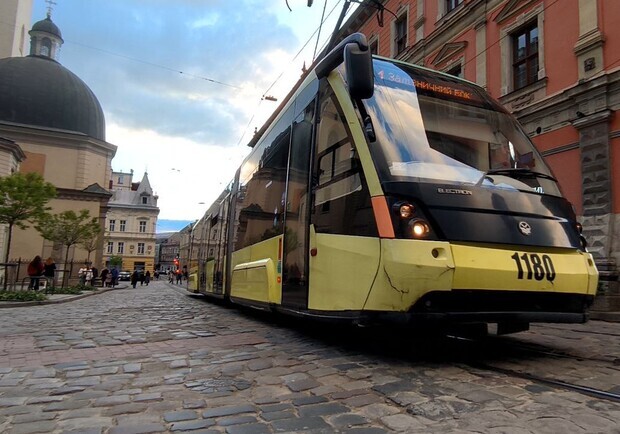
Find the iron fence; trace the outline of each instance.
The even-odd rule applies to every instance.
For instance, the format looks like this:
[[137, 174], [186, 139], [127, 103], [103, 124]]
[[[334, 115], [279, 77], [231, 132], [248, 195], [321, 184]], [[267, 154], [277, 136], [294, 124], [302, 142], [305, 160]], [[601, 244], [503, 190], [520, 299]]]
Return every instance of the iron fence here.
[[[19, 259], [10, 261], [6, 263], [0, 263], [0, 291], [13, 291], [28, 290], [30, 278], [27, 273], [27, 267], [31, 260]], [[54, 277], [48, 280], [41, 275], [40, 282], [40, 286], [44, 288], [49, 284], [55, 287], [63, 288], [76, 285], [81, 281], [78, 275], [79, 269], [84, 266], [85, 261], [71, 261], [65, 264], [61, 263], [56, 263], [56, 268]], [[94, 281], [94, 285], [101, 285], [100, 279]]]

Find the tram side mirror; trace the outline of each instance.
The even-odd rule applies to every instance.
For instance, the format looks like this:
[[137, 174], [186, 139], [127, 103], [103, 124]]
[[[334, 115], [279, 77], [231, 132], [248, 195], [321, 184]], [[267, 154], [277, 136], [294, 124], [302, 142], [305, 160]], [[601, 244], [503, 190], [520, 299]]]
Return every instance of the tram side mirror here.
[[346, 73], [346, 77], [349, 89], [350, 96], [354, 99], [367, 99], [373, 96], [374, 90], [374, 76], [371, 51], [368, 47], [364, 50], [360, 49], [357, 43], [348, 43], [344, 49], [344, 62]]

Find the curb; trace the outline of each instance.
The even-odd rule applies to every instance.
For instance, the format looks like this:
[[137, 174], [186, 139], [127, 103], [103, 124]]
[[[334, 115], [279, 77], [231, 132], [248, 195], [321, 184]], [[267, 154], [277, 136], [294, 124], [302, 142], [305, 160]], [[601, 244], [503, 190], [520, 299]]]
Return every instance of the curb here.
[[620, 322], [620, 312], [614, 312], [608, 311], [610, 312], [598, 311], [589, 311], [589, 319], [592, 320], [610, 322]]
[[125, 287], [115, 287], [113, 288], [102, 288], [101, 290], [93, 291], [89, 291], [81, 294], [54, 300], [35, 301], [19, 302], [14, 302], [8, 301], [4, 302], [0, 302], [0, 309], [5, 308], [26, 307], [64, 303], [77, 300], [88, 297], [114, 290], [121, 289], [125, 289]]

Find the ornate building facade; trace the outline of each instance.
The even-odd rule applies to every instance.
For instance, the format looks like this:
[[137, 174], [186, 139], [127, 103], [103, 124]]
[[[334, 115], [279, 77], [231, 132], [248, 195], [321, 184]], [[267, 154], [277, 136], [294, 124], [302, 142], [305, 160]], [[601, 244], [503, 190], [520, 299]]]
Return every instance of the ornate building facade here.
[[113, 195], [110, 200], [104, 236], [104, 255], [103, 266], [110, 267], [110, 258], [116, 256], [122, 259], [121, 269], [131, 271], [135, 269], [153, 272], [157, 263], [155, 250], [157, 217], [160, 211], [157, 205], [158, 196], [154, 194], [146, 172], [139, 183], [133, 183], [133, 170], [129, 173], [113, 172], [110, 181], [110, 189]]
[[[35, 23], [29, 33], [31, 46], [29, 55], [24, 57], [7, 57], [0, 60], [0, 135], [6, 143], [18, 145], [24, 154], [15, 154], [23, 160], [19, 168], [20, 172], [37, 172], [57, 188], [57, 197], [50, 202], [51, 212], [56, 213], [68, 210], [79, 211], [85, 209], [104, 226], [110, 192], [103, 188], [109, 184], [112, 160], [118, 148], [105, 140], [105, 118], [98, 100], [86, 83], [59, 63], [57, 58], [58, 50], [63, 42], [60, 30], [53, 22], [49, 13], [46, 18]], [[14, 230], [10, 257], [28, 259], [38, 255], [45, 257], [52, 256], [59, 264], [64, 258], [63, 247], [44, 240], [33, 228], [25, 230]], [[2, 0], [2, 10], [18, 10], [14, 22], [24, 21], [22, 14], [31, 8], [32, 2], [17, 0]], [[78, 261], [88, 258], [87, 252], [76, 246], [71, 248], [69, 258]], [[98, 264], [101, 260], [101, 244], [92, 259]]]
[[620, 8], [615, 0], [365, 0], [340, 29], [340, 38], [356, 31], [367, 35], [372, 52], [381, 56], [399, 59], [462, 77], [483, 86], [497, 99], [515, 114], [554, 172], [566, 197], [572, 202], [584, 228], [584, 232], [601, 274], [602, 289], [617, 286], [620, 257], [620, 118], [615, 114], [620, 106], [620, 26]]

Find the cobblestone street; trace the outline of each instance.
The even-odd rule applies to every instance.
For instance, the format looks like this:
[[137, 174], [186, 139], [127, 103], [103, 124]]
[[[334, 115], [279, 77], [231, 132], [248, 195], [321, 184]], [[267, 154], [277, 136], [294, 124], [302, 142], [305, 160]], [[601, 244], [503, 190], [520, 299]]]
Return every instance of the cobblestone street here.
[[620, 394], [620, 324], [593, 321], [585, 325], [536, 326], [529, 332], [472, 343], [456, 339], [438, 342], [411, 337], [402, 331], [374, 331], [285, 321], [249, 313], [186, 295], [182, 289], [157, 280], [149, 286], [111, 291], [64, 304], [0, 309], [0, 433], [58, 433], [71, 432], [120, 434], [162, 432], [243, 433], [306, 432], [382, 433], [386, 432], [459, 433], [619, 433], [620, 403], [490, 370], [488, 366], [539, 375]]

